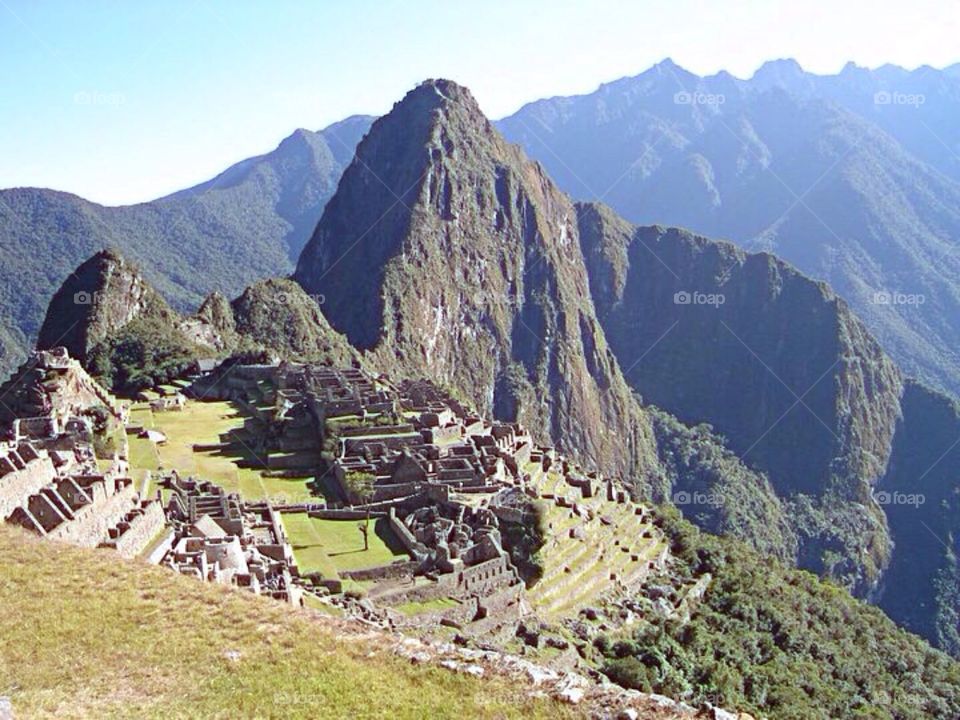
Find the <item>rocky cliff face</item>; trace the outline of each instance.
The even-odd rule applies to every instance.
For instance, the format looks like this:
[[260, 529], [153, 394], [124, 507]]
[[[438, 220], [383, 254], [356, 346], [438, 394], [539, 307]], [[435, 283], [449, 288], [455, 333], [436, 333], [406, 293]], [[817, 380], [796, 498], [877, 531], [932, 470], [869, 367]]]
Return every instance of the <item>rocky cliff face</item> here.
[[[803, 565], [818, 570], [829, 570], [864, 591], [876, 580], [889, 555], [889, 541], [881, 511], [870, 501], [871, 490], [885, 470], [897, 418], [902, 381], [898, 370], [847, 307], [823, 283], [816, 283], [768, 254], [753, 254], [676, 229], [636, 228], [600, 205], [580, 205], [581, 236], [598, 316], [630, 383], [644, 398], [689, 422], [708, 421], [744, 462], [767, 473], [780, 498], [799, 497], [813, 501], [794, 508]], [[830, 531], [839, 523], [843, 532]]]
[[360, 147], [299, 261], [294, 278], [309, 292], [325, 296], [324, 312], [332, 325], [392, 374], [434, 378], [500, 418], [521, 420], [536, 433], [606, 470], [645, 478], [655, 464], [651, 426], [623, 379], [593, 311], [587, 275], [579, 245], [576, 209], [541, 170], [497, 134], [467, 90], [448, 81], [426, 81], [376, 122]]
[[956, 402], [917, 383], [907, 382], [902, 400], [903, 416], [898, 425], [888, 471], [878, 487], [875, 498], [886, 513], [894, 545], [893, 557], [879, 596], [879, 605], [896, 621], [954, 655], [960, 655], [960, 567], [957, 559], [960, 554], [960, 481], [956, 472], [960, 464], [960, 409]]
[[179, 318], [144, 279], [139, 269], [114, 250], [103, 250], [95, 254], [76, 269], [53, 296], [40, 330], [37, 345], [41, 350], [64, 345], [72, 356], [86, 364], [97, 347], [113, 338], [134, 319], [145, 316], [154, 316], [175, 325]]

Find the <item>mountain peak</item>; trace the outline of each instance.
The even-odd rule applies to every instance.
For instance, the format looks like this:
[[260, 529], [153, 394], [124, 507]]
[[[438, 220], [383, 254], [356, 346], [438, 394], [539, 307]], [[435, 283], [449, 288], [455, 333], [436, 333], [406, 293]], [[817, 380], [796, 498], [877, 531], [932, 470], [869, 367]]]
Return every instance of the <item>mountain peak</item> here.
[[408, 92], [401, 100], [394, 105], [393, 112], [417, 112], [425, 110], [430, 111], [443, 107], [448, 107], [452, 105], [459, 106], [471, 113], [482, 114], [478, 104], [469, 89], [451, 80], [442, 79], [427, 79]]
[[431, 377], [494, 416], [541, 429], [541, 437], [593, 461], [605, 471], [622, 475], [641, 473], [650, 463], [652, 429], [607, 350], [603, 332], [588, 303], [589, 283], [577, 236], [576, 209], [535, 164], [501, 137], [481, 111], [469, 90], [449, 80], [428, 80], [412, 90], [369, 130], [300, 259], [293, 277], [310, 294], [323, 297], [323, 312], [331, 326], [371, 357], [379, 369], [408, 377]]
[[806, 73], [797, 60], [790, 58], [782, 58], [774, 60], [766, 61], [757, 69], [752, 77], [753, 80], [768, 78], [775, 78], [782, 79], [801, 76]]
[[135, 318], [146, 312], [166, 318], [171, 312], [166, 304], [144, 280], [138, 268], [113, 248], [99, 251], [84, 262], [67, 278], [52, 298], [37, 341], [37, 349], [48, 349], [59, 346], [65, 346], [71, 355], [85, 363], [94, 347], [115, 334]]

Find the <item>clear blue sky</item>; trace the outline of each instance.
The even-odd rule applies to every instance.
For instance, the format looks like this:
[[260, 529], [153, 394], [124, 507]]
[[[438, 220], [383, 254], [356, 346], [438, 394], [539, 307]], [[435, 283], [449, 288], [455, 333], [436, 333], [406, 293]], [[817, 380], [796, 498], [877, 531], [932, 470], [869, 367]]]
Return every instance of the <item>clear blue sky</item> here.
[[723, 69], [746, 78], [766, 59], [794, 56], [807, 70], [836, 73], [848, 59], [873, 68], [888, 61], [911, 68], [924, 64], [940, 67], [960, 61], [960, 3], [955, 0], [914, 0], [910, 2], [729, 0], [713, 2], [686, 0], [616, 2], [612, 0], [501, 2], [420, 1], [244, 2], [0, 0], [0, 187], [35, 185], [71, 191], [107, 205], [147, 200], [209, 178], [237, 160], [269, 150], [296, 127], [318, 129], [352, 113], [382, 114], [408, 89], [426, 77], [448, 77], [470, 87], [488, 115], [498, 118], [539, 97], [592, 91], [601, 82], [638, 73], [667, 56], [701, 75]]

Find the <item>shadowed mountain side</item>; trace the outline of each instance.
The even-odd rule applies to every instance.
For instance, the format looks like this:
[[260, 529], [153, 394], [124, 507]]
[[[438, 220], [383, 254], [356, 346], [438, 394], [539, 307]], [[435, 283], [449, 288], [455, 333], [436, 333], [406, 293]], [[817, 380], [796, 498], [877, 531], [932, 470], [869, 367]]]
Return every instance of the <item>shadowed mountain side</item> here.
[[[601, 205], [580, 205], [581, 235], [598, 316], [630, 383], [642, 396], [688, 423], [710, 422], [747, 464], [767, 472], [778, 495], [786, 499], [798, 494], [811, 497], [835, 518], [792, 518], [801, 537], [801, 563], [808, 568], [831, 571], [864, 591], [879, 575], [890, 552], [882, 514], [870, 500], [871, 488], [884, 472], [897, 419], [902, 382], [900, 373], [861, 324], [824, 284], [814, 282], [768, 254], [749, 255], [729, 244], [711, 241], [676, 229], [635, 228]], [[835, 522], [844, 527], [842, 536], [826, 541]], [[831, 561], [826, 553], [839, 553], [843, 560]]]

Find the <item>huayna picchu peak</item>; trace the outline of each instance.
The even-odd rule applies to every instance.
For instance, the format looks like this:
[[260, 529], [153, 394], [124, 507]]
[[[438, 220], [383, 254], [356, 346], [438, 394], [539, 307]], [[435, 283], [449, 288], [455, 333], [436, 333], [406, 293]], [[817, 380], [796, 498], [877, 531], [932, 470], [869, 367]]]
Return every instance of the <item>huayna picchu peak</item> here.
[[[149, 4], [58, 12], [22, 3], [4, 47], [12, 53], [1, 143], [9, 189], [0, 189], [0, 653], [0, 718], [588, 718], [592, 720], [954, 720], [960, 717], [960, 473], [960, 275], [960, 73], [943, 7], [870, 8], [702, 7], [640, 3], [428, 8], [416, 2], [363, 7], [238, 5], [171, 18]], [[899, 65], [865, 65], [893, 48]]]
[[652, 473], [655, 460], [651, 425], [628, 388], [610, 352], [590, 301], [587, 273], [577, 239], [576, 209], [535, 163], [530, 163], [519, 149], [506, 143], [484, 116], [469, 91], [447, 80], [423, 82], [370, 128], [302, 254], [293, 277], [309, 292], [323, 296], [323, 311], [332, 326], [369, 355], [374, 365], [401, 376], [432, 378], [501, 418], [521, 421], [538, 434], [606, 470], [643, 478]]

